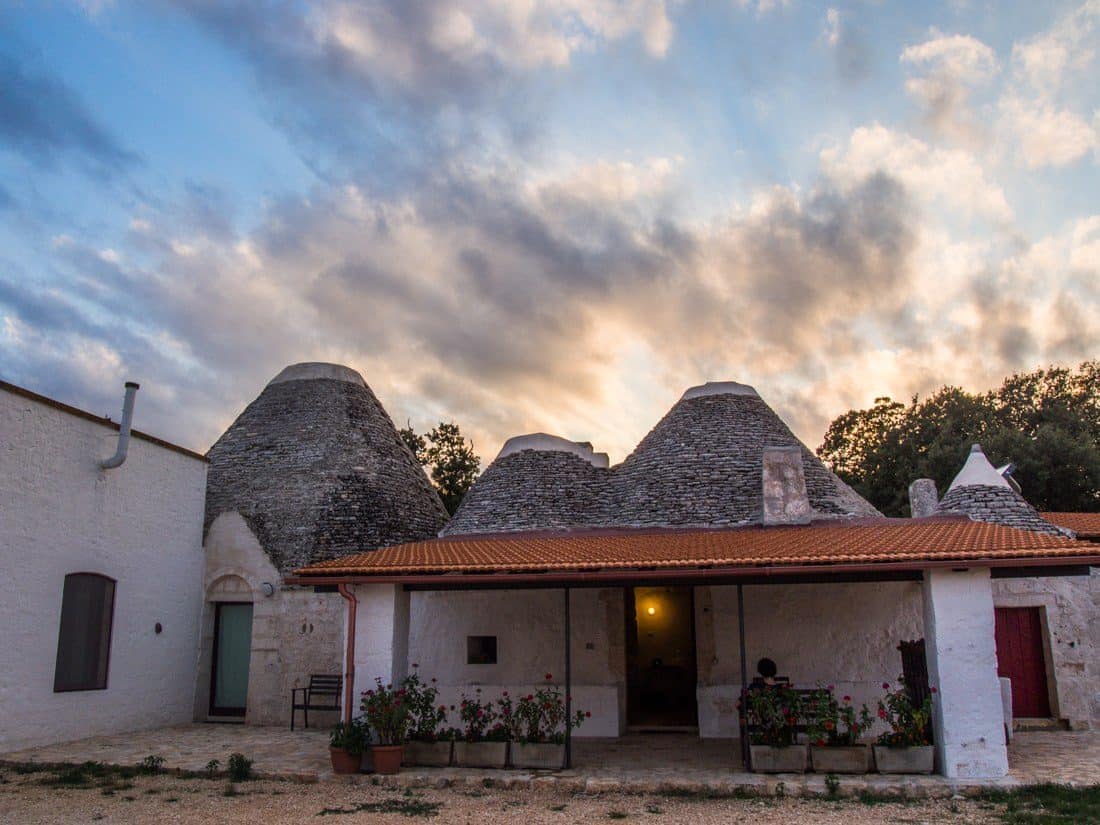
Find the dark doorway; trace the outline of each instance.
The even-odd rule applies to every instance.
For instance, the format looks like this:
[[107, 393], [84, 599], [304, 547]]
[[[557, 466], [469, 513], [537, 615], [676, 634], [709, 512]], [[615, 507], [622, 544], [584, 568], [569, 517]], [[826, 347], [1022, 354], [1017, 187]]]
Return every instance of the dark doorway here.
[[252, 619], [252, 603], [215, 603], [215, 621], [209, 714], [217, 716], [234, 716], [241, 717], [245, 716], [249, 673]]
[[1051, 714], [1047, 684], [1047, 674], [1042, 639], [1042, 623], [1039, 607], [997, 607], [995, 611], [995, 635], [998, 664], [998, 675], [1011, 679], [1013, 716], [1017, 718], [1049, 718]]
[[626, 589], [627, 714], [628, 724], [633, 727], [654, 728], [693, 728], [697, 726], [696, 667], [693, 588], [688, 587], [640, 587]]

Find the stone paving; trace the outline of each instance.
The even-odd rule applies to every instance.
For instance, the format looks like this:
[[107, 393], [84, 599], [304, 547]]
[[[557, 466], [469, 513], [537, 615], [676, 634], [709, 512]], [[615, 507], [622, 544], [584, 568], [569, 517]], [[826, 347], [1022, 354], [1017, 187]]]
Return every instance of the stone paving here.
[[[262, 776], [311, 781], [380, 782], [387, 785], [440, 787], [493, 784], [505, 787], [558, 787], [580, 792], [649, 792], [658, 791], [806, 795], [825, 795], [825, 777], [816, 774], [770, 776], [741, 772], [737, 741], [701, 740], [686, 734], [640, 735], [614, 740], [574, 742], [574, 768], [567, 771], [533, 771], [414, 768], [393, 777], [370, 776], [333, 777], [329, 765], [326, 731], [211, 724], [192, 724], [0, 754], [0, 761], [77, 762], [91, 760], [117, 764], [136, 764], [149, 755], [162, 756], [167, 769], [201, 771], [215, 758], [224, 770], [229, 754], [237, 750], [254, 760], [254, 770]], [[841, 793], [853, 795], [865, 790], [889, 796], [938, 797], [975, 793], [982, 787], [1051, 782], [1075, 784], [1100, 784], [1100, 732], [1043, 732], [1017, 732], [1010, 750], [1011, 776], [1000, 780], [957, 782], [937, 776], [854, 776], [841, 778]]]

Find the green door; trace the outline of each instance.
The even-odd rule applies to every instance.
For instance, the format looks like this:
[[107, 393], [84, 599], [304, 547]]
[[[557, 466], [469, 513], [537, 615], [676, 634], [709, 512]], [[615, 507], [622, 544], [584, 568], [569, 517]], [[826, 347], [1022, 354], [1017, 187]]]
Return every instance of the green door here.
[[215, 630], [210, 714], [215, 715], [244, 716], [245, 712], [248, 683], [252, 620], [252, 603], [216, 603]]

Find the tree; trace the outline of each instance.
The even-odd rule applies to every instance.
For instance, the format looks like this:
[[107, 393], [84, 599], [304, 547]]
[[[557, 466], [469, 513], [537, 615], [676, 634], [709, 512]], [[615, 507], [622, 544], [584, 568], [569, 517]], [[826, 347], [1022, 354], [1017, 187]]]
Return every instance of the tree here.
[[429, 468], [429, 474], [448, 512], [453, 515], [479, 473], [480, 457], [473, 451], [473, 444], [462, 435], [459, 426], [453, 423], [441, 422], [426, 435], [417, 434], [410, 425], [400, 430], [400, 436], [421, 465]]
[[908, 484], [920, 476], [935, 479], [941, 496], [964, 462], [970, 445], [978, 441], [995, 464], [1015, 463], [1014, 475], [1027, 499], [1041, 510], [1100, 511], [1100, 360], [1082, 363], [1077, 369], [1053, 368], [1008, 376], [998, 390], [975, 394], [947, 385], [922, 400], [915, 396], [908, 405], [879, 397], [870, 409], [847, 411], [832, 422], [817, 453], [837, 474], [887, 515], [908, 515]]

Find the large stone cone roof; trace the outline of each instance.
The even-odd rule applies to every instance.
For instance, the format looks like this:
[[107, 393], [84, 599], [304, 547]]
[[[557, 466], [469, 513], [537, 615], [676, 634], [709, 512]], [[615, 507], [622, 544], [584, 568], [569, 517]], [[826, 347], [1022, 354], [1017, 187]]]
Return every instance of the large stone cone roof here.
[[762, 461], [764, 448], [797, 446], [801, 450], [809, 500], [817, 518], [878, 516], [878, 511], [831, 472], [796, 437], [750, 386], [727, 382], [691, 388], [621, 464], [609, 470], [569, 447], [509, 450], [507, 445], [469, 492], [444, 533], [449, 535], [579, 527], [702, 527], [760, 523], [762, 515]]
[[285, 368], [242, 413], [210, 449], [206, 505], [206, 527], [221, 513], [236, 510], [243, 516], [276, 566], [284, 572], [321, 560], [434, 536], [448, 518], [440, 498], [400, 437], [388, 414], [357, 371], [333, 364], [299, 364]]
[[968, 458], [960, 472], [952, 482], [938, 507], [938, 513], [964, 514], [977, 521], [993, 523], [1055, 535], [1064, 535], [1068, 532], [1043, 519], [1035, 508], [1026, 501], [991, 464], [978, 444], [973, 444]]

